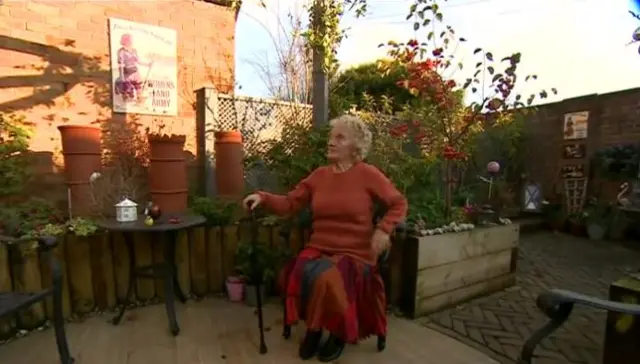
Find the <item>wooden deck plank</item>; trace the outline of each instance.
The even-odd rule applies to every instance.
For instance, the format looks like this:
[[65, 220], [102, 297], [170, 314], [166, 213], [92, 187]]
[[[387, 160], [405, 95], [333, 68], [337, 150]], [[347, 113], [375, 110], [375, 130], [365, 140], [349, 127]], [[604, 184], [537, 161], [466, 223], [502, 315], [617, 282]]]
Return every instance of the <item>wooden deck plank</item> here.
[[[220, 299], [208, 299], [198, 302], [190, 302], [186, 305], [178, 305], [178, 314], [182, 332], [176, 339], [169, 334], [163, 305], [159, 305], [128, 311], [121, 325], [114, 326], [107, 322], [108, 316], [95, 317], [80, 323], [68, 324], [67, 329], [72, 352], [79, 363], [104, 364], [277, 364], [299, 363], [297, 356], [297, 345], [305, 330], [300, 324], [294, 331], [294, 337], [288, 341], [281, 339], [281, 312], [278, 306], [271, 305], [266, 308], [267, 344], [270, 352], [262, 357], [258, 352], [258, 337], [257, 320], [253, 309]], [[375, 339], [368, 339], [355, 346], [349, 345], [340, 361], [356, 364], [380, 364], [394, 362], [429, 364], [498, 364], [493, 360], [465, 345], [410, 321], [391, 317], [387, 350], [377, 354], [375, 347]], [[58, 364], [58, 359], [52, 330], [45, 330], [0, 347], [0, 358], [10, 363], [35, 364]]]

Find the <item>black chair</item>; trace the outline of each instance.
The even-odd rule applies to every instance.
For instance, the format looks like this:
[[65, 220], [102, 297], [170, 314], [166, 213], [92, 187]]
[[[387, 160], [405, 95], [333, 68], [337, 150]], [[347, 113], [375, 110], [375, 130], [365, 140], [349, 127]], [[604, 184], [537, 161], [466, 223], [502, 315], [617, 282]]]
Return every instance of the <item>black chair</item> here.
[[[55, 237], [43, 237], [38, 240], [38, 248], [44, 259], [48, 260], [52, 274], [52, 286], [44, 291], [31, 293], [19, 292], [0, 292], [0, 318], [14, 315], [20, 311], [36, 303], [43, 301], [51, 295], [53, 299], [53, 311], [54, 315], [53, 319], [54, 331], [61, 364], [71, 364], [75, 362], [71, 355], [68, 346], [64, 325], [64, 321], [62, 303], [62, 273], [60, 265], [52, 251], [57, 245], [57, 241]], [[12, 243], [19, 244], [20, 240], [12, 240]]]
[[523, 346], [520, 356], [518, 360], [518, 364], [532, 364], [532, 359], [537, 345], [545, 338], [551, 334], [567, 321], [575, 304], [615, 312], [632, 315], [640, 315], [640, 305], [617, 302], [601, 299], [569, 291], [558, 289], [552, 289], [539, 295], [536, 301], [538, 308], [551, 320], [537, 331], [533, 333]]

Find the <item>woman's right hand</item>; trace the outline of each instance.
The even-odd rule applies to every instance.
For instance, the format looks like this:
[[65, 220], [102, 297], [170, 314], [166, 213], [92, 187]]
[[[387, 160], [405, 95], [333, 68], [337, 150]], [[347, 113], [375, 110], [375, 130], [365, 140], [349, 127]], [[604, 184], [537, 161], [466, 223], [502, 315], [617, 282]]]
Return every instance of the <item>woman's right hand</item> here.
[[259, 194], [255, 193], [247, 196], [243, 201], [243, 206], [250, 211], [251, 211], [258, 207], [262, 202], [262, 198]]

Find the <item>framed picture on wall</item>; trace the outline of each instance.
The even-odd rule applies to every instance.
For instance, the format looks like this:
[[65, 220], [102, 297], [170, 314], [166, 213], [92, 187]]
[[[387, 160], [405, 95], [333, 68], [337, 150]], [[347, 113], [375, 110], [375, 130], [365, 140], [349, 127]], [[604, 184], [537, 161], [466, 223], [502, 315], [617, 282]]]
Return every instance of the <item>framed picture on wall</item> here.
[[561, 178], [565, 179], [572, 178], [584, 178], [585, 176], [585, 165], [583, 164], [568, 164], [561, 167]]
[[572, 143], [563, 145], [563, 159], [581, 159], [586, 157], [586, 145], [581, 143]]
[[586, 139], [587, 137], [588, 124], [589, 112], [587, 111], [568, 113], [564, 115], [563, 140], [573, 140]]

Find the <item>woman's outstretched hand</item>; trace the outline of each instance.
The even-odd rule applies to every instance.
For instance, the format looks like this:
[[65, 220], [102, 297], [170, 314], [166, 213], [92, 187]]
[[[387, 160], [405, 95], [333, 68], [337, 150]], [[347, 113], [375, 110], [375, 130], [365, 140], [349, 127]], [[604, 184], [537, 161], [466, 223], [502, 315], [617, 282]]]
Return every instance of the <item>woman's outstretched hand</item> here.
[[386, 233], [380, 229], [375, 229], [372, 239], [372, 246], [376, 256], [379, 255], [386, 250], [390, 248], [391, 243], [390, 242], [390, 236]]
[[243, 207], [250, 211], [252, 211], [259, 206], [262, 202], [262, 197], [258, 194], [249, 194], [243, 201]]

